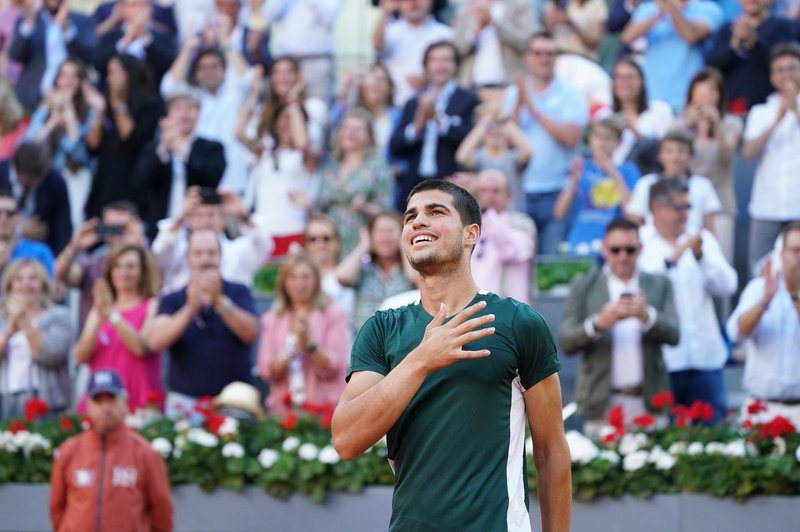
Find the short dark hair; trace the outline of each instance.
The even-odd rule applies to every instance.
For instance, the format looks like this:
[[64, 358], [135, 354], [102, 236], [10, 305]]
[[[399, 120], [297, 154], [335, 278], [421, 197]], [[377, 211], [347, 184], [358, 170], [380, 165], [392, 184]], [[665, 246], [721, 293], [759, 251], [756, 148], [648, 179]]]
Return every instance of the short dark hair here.
[[38, 181], [43, 180], [51, 168], [51, 160], [50, 155], [47, 149], [44, 145], [31, 141], [27, 141], [19, 145], [16, 149], [13, 156], [12, 161], [13, 168], [17, 173]]
[[448, 48], [452, 51], [457, 69], [460, 68], [461, 58], [457, 48], [453, 42], [446, 40], [441, 40], [431, 43], [425, 50], [423, 57], [423, 67], [427, 67], [428, 62], [430, 53], [434, 50], [438, 48]]
[[665, 134], [660, 140], [658, 146], [660, 151], [666, 142], [673, 142], [680, 143], [686, 146], [693, 155], [694, 151], [694, 142], [692, 136], [686, 131], [679, 129], [672, 129]]
[[591, 132], [593, 132], [596, 127], [604, 128], [610, 131], [616, 136], [618, 140], [621, 138], [625, 128], [621, 120], [613, 116], [608, 116], [596, 120], [591, 123]]
[[785, 226], [781, 232], [781, 236], [783, 239], [783, 245], [785, 246], [786, 237], [787, 237], [789, 233], [796, 231], [800, 231], [800, 220], [789, 223]]
[[[613, 78], [613, 74], [619, 65], [626, 65], [634, 69], [638, 73], [640, 84], [640, 90], [636, 100], [637, 112], [642, 113], [648, 109], [648, 101], [647, 90], [644, 81], [644, 74], [641, 66], [629, 55], [618, 60], [612, 69], [612, 80]], [[622, 111], [622, 105], [616, 93], [612, 90], [612, 108], [613, 112], [618, 113]]]
[[606, 226], [604, 234], [607, 235], [612, 231], [616, 230], [631, 231], [636, 232], [638, 237], [639, 225], [632, 221], [626, 218], [619, 217], [614, 219]]
[[775, 45], [771, 48], [769, 55], [769, 61], [770, 67], [776, 59], [786, 56], [794, 57], [795, 59], [800, 60], [800, 47], [798, 44], [790, 42], [783, 42]]
[[476, 224], [480, 227], [482, 222], [480, 208], [475, 198], [465, 189], [451, 182], [439, 179], [428, 179], [419, 183], [412, 189], [407, 198], [406, 203], [408, 203], [414, 195], [421, 192], [433, 190], [445, 192], [451, 196], [455, 208], [464, 226]]
[[129, 213], [132, 217], [139, 217], [139, 211], [136, 205], [132, 202], [128, 200], [117, 200], [104, 205], [100, 213], [104, 215], [107, 211], [118, 211], [125, 212]]
[[526, 49], [530, 46], [533, 41], [539, 39], [544, 39], [554, 41], [554, 35], [548, 31], [543, 30], [533, 33], [527, 40], [526, 45]]
[[674, 196], [680, 193], [688, 193], [689, 189], [687, 181], [679, 178], [664, 178], [657, 181], [651, 186], [649, 194], [649, 205], [656, 203], [666, 204], [672, 202]]
[[224, 70], [227, 64], [224, 53], [220, 48], [214, 47], [206, 47], [199, 50], [191, 65], [189, 78], [194, 85], [196, 85], [196, 72], [200, 61], [207, 56], [215, 56], [221, 63]]

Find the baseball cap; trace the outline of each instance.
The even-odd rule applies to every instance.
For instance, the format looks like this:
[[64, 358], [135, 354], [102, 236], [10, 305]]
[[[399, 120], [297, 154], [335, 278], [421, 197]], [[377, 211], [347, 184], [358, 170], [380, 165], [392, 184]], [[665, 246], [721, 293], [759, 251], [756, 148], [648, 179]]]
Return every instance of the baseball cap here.
[[109, 369], [105, 369], [96, 371], [91, 377], [88, 386], [87, 392], [89, 397], [93, 398], [102, 393], [107, 393], [116, 396], [123, 392], [124, 388], [121, 379], [116, 371]]

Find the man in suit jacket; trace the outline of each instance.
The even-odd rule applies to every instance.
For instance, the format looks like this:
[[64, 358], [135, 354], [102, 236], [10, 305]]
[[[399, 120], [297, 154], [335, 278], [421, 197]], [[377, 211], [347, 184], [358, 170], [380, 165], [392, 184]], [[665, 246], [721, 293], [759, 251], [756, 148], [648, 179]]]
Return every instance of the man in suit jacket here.
[[158, 221], [165, 218], [174, 218], [181, 212], [186, 192], [190, 187], [217, 188], [224, 172], [226, 164], [223, 145], [218, 142], [198, 137], [195, 132], [199, 113], [199, 99], [195, 93], [187, 91], [173, 93], [167, 103], [167, 114], [161, 121], [157, 139], [145, 147], [133, 175], [134, 185], [137, 191], [139, 205], [149, 239], [155, 238]]
[[68, 12], [69, 6], [67, 0], [45, 0], [38, 10], [35, 2], [25, 2], [23, 10], [23, 14], [16, 22], [13, 39], [10, 50], [10, 57], [22, 65], [23, 69], [15, 86], [18, 99], [28, 109], [34, 109], [45, 92], [52, 87], [60, 64], [68, 57], [77, 57], [88, 62], [97, 43], [90, 19], [82, 15]]
[[390, 143], [390, 149], [393, 155], [408, 161], [408, 168], [398, 179], [396, 206], [401, 212], [405, 209], [407, 195], [416, 184], [425, 179], [446, 177], [458, 170], [455, 156], [458, 146], [473, 126], [473, 112], [479, 100], [475, 94], [458, 87], [456, 79], [459, 63], [458, 53], [453, 43], [441, 41], [432, 44], [426, 49], [423, 60], [428, 86], [406, 103], [400, 122], [393, 134]]
[[43, 242], [48, 245], [56, 256], [71, 240], [72, 228], [69, 199], [65, 182], [62, 176], [51, 167], [51, 162], [45, 146], [32, 142], [25, 142], [16, 149], [10, 163], [6, 161], [0, 162], [0, 190], [10, 191], [16, 201], [23, 218], [23, 236], [29, 239]]
[[152, 0], [120, 0], [118, 10], [119, 22], [111, 18], [103, 22], [102, 26], [111, 25], [100, 29], [101, 36], [94, 58], [94, 65], [104, 80], [106, 73], [106, 67], [110, 58], [118, 53], [127, 53], [147, 62], [150, 66], [157, 86], [164, 74], [169, 68], [177, 54], [176, 44], [172, 35], [161, 29], [162, 25], [156, 24], [154, 20]]
[[672, 285], [667, 277], [637, 271], [637, 259], [641, 249], [637, 225], [625, 219], [616, 219], [607, 226], [602, 251], [606, 266], [591, 271], [573, 282], [559, 329], [560, 344], [567, 354], [584, 351], [579, 371], [576, 398], [580, 412], [585, 418], [584, 433], [598, 437], [610, 407], [621, 405], [627, 422], [651, 409], [650, 399], [655, 392], [669, 389], [669, 382], [661, 351], [662, 344], [677, 345], [679, 338], [678, 320], [674, 303]]

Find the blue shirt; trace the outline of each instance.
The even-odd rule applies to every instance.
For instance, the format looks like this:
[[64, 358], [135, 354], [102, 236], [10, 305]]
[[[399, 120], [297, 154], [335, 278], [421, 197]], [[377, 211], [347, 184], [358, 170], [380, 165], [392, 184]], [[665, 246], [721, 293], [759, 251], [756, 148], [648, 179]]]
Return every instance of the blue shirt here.
[[[569, 148], [557, 142], [537, 120], [525, 109], [521, 109], [519, 115], [519, 124], [535, 152], [523, 174], [522, 189], [524, 193], [542, 193], [560, 191], [565, 184], [569, 171], [569, 166], [576, 153], [576, 148]], [[536, 110], [553, 120], [562, 124], [569, 123], [583, 127], [587, 125], [589, 117], [589, 107], [585, 96], [575, 87], [554, 77], [547, 90], [540, 93], [529, 89], [531, 100]], [[517, 85], [511, 85], [506, 90], [504, 97], [504, 114], [509, 114], [517, 102]]]
[[[221, 317], [211, 308], [205, 308], [194, 318], [183, 334], [169, 349], [170, 361], [167, 381], [169, 390], [194, 397], [207, 396], [215, 396], [220, 393], [223, 387], [234, 381], [251, 382], [251, 344], [242, 342], [225, 324]], [[232, 300], [235, 305], [252, 314], [256, 314], [254, 300], [248, 288], [236, 283], [223, 282], [223, 293]], [[173, 315], [186, 304], [186, 288], [165, 296], [160, 303], [158, 314]]]
[[[579, 182], [573, 207], [575, 218], [568, 238], [569, 248], [569, 253], [575, 255], [598, 255], [606, 227], [613, 219], [621, 215], [621, 196], [615, 181], [613, 177], [608, 176], [606, 172], [598, 167], [593, 160], [588, 159], [584, 163], [583, 172]], [[632, 190], [640, 176], [638, 168], [632, 162], [625, 162], [617, 167], [629, 189]]]
[[[676, 32], [671, 17], [667, 14], [663, 14], [660, 19], [646, 34], [647, 46], [643, 59], [643, 67], [649, 99], [662, 99], [671, 104], [673, 108], [679, 111], [683, 109], [690, 80], [704, 65], [704, 42], [692, 45], [687, 42]], [[711, 29], [711, 36], [723, 24], [723, 12], [717, 4], [706, 0], [690, 0], [682, 9], [683, 17], [692, 22], [702, 22]], [[646, 2], [638, 6], [632, 16], [631, 22], [641, 22], [657, 14], [659, 8], [655, 2]]]
[[53, 272], [55, 259], [52, 251], [48, 245], [41, 242], [29, 240], [23, 238], [19, 238], [11, 252], [10, 257], [11, 262], [22, 259], [32, 259], [38, 261], [43, 265], [50, 277], [53, 277]]

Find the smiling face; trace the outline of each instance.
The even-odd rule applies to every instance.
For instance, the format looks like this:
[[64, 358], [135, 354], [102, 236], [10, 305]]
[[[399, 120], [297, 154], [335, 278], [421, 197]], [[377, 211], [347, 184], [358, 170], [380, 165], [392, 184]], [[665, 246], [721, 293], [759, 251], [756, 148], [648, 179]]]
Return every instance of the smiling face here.
[[550, 38], [540, 36], [530, 40], [523, 57], [524, 64], [532, 76], [544, 80], [549, 80], [553, 78], [557, 52], [557, 48], [554, 41]]
[[683, 142], [670, 140], [663, 140], [660, 146], [658, 156], [658, 161], [663, 167], [664, 171], [664, 175], [671, 177], [680, 177], [686, 175], [692, 156], [692, 150], [690, 146]]
[[348, 116], [343, 121], [339, 131], [338, 138], [340, 149], [345, 153], [359, 152], [364, 150], [371, 142], [370, 125], [365, 119], [355, 116]]
[[71, 61], [65, 61], [59, 68], [55, 81], [55, 87], [60, 91], [72, 98], [81, 86], [82, 80], [80, 68], [77, 64]]
[[30, 265], [21, 266], [11, 280], [10, 291], [12, 295], [20, 297], [29, 305], [33, 305], [40, 301], [43, 293], [43, 281], [36, 269]]
[[405, 254], [412, 267], [423, 275], [446, 274], [456, 271], [468, 253], [468, 248], [474, 247], [480, 233], [477, 224], [464, 226], [450, 194], [440, 190], [425, 190], [415, 194], [409, 199], [408, 206], [403, 218], [403, 226], [402, 243]]
[[613, 92], [621, 102], [635, 101], [639, 96], [643, 87], [643, 81], [639, 72], [635, 67], [627, 63], [621, 62], [614, 67], [612, 77], [612, 88]]
[[298, 77], [298, 72], [294, 64], [290, 61], [285, 59], [276, 61], [272, 67], [269, 80], [271, 89], [276, 96], [283, 99], [290, 90], [296, 84]]
[[111, 283], [116, 293], [137, 291], [142, 275], [142, 266], [139, 254], [132, 249], [121, 254], [117, 259], [111, 269]]
[[385, 215], [379, 215], [373, 224], [370, 233], [370, 239], [372, 247], [372, 251], [378, 259], [391, 259], [397, 257], [401, 246], [401, 227], [393, 216]]
[[443, 44], [429, 49], [424, 65], [427, 76], [433, 86], [437, 87], [441, 87], [456, 76], [458, 68], [454, 50], [451, 46]]
[[288, 299], [293, 307], [300, 305], [307, 305], [311, 303], [317, 292], [319, 284], [319, 279], [314, 270], [308, 263], [302, 262], [298, 262], [291, 270], [287, 272], [285, 279], [285, 291]]

